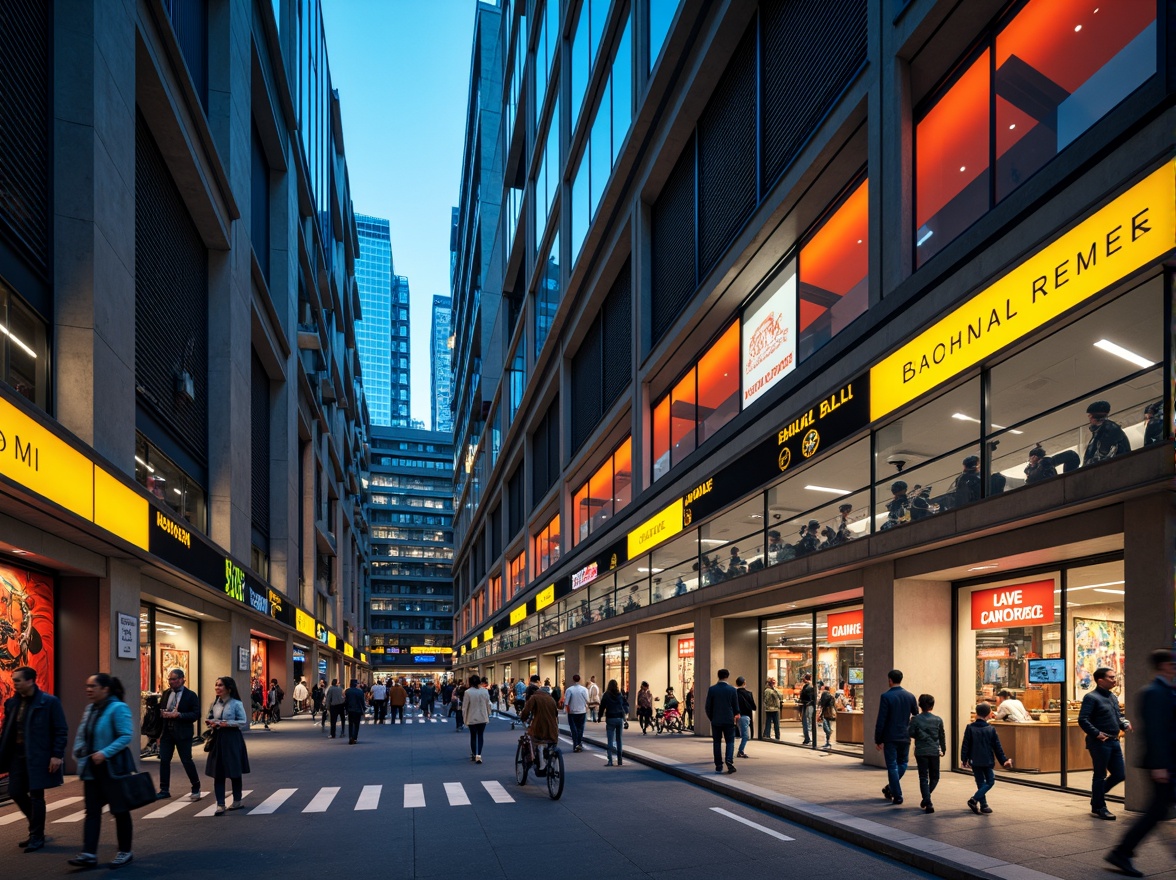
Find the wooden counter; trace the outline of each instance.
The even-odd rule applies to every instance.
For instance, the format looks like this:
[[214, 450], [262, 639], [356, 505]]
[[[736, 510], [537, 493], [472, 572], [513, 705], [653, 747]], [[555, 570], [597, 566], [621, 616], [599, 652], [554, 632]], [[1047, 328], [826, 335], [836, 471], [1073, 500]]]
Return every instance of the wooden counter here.
[[[1019, 723], [998, 721], [990, 723], [997, 729], [1000, 740], [1007, 757], [1013, 759], [1013, 771], [1052, 773], [1061, 772], [1061, 746], [1058, 723], [1029, 722]], [[1092, 765], [1089, 752], [1085, 749], [1085, 736], [1075, 720], [1067, 725], [1067, 745], [1069, 761], [1068, 770], [1092, 769]]]
[[855, 744], [864, 744], [864, 713], [858, 711], [842, 710], [837, 713], [837, 718], [834, 723], [835, 727], [834, 737], [838, 743]]

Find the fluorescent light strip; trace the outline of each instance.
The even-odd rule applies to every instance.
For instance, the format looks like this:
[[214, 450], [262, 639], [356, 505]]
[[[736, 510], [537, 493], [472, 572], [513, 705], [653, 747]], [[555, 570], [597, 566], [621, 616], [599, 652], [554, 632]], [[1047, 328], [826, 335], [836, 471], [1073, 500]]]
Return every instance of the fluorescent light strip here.
[[1094, 343], [1095, 347], [1121, 358], [1141, 368], [1146, 368], [1154, 366], [1155, 362], [1149, 360], [1134, 352], [1106, 339], [1101, 339]]
[[918, 231], [918, 237], [916, 243], [917, 247], [925, 243], [933, 234], [933, 230], [926, 226]]
[[851, 494], [851, 491], [834, 488], [812, 485], [805, 485], [804, 490], [829, 493], [842, 496]]
[[[980, 425], [980, 420], [962, 413], [956, 413], [951, 417], [954, 419], [972, 422]], [[1004, 430], [1006, 426], [1002, 426], [994, 423], [990, 426], [994, 429]], [[1010, 430], [1009, 434], [1020, 435], [1024, 432], [1017, 430]]]
[[36, 352], [32, 349], [18, 337], [14, 335], [2, 324], [0, 324], [0, 332], [7, 336], [17, 345], [29, 355], [35, 359], [37, 358]]
[[1094, 588], [1093, 591], [1103, 593], [1111, 594], [1124, 595], [1126, 591], [1121, 590], [1098, 588]]

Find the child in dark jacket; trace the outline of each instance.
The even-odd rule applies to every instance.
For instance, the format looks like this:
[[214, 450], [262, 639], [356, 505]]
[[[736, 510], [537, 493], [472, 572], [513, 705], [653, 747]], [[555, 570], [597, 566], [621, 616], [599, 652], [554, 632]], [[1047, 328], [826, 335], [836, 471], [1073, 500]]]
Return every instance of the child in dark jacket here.
[[946, 753], [945, 731], [942, 719], [932, 713], [936, 701], [931, 694], [921, 694], [917, 700], [921, 713], [910, 721], [909, 733], [913, 742], [915, 759], [917, 764], [922, 801], [920, 806], [928, 814], [935, 812], [930, 797], [938, 783], [940, 776], [940, 757]]
[[986, 795], [995, 783], [994, 767], [997, 760], [1006, 769], [1011, 769], [1013, 761], [1007, 758], [1001, 745], [997, 731], [986, 721], [992, 710], [988, 703], [981, 703], [976, 706], [976, 721], [966, 727], [961, 748], [961, 768], [971, 769], [978, 788], [976, 794], [968, 802], [969, 808], [975, 813], [993, 813], [987, 802]]

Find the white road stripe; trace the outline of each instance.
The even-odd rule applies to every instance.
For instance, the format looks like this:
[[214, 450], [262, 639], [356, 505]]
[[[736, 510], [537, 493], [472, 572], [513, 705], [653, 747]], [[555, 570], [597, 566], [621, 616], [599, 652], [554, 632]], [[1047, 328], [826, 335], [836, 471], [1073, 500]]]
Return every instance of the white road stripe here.
[[470, 805], [470, 800], [460, 782], [448, 782], [443, 785], [451, 806]]
[[403, 804], [404, 808], [426, 807], [423, 784], [405, 784], [404, 789], [404, 800]]
[[[166, 817], [178, 812], [193, 802], [189, 800], [187, 794], [175, 802], [166, 805], [146, 815], [144, 819], [156, 819]], [[202, 798], [209, 795], [212, 792], [202, 791], [200, 794]]]
[[710, 807], [711, 810], [743, 824], [783, 841], [793, 841], [794, 839], [777, 831], [758, 824], [736, 814], [719, 807]]
[[492, 781], [482, 781], [482, 785], [490, 795], [495, 803], [514, 803], [514, 800], [499, 782], [490, 780]]
[[[74, 796], [60, 799], [46, 804], [46, 812], [53, 811], [79, 802], [84, 799], [79, 796]], [[24, 814], [18, 810], [17, 812], [0, 817], [0, 826], [11, 824], [25, 819]]]
[[[68, 823], [76, 823], [82, 821], [85, 817], [86, 812], [83, 808], [83, 810], [72, 813], [59, 819], [55, 820], [55, 824]], [[102, 813], [109, 813], [109, 805], [103, 807]]]
[[297, 791], [297, 788], [284, 788], [278, 790], [255, 808], [249, 811], [249, 815], [259, 815], [272, 814], [293, 794]]
[[[214, 803], [194, 816], [196, 817], [210, 817], [214, 815], [216, 808], [216, 804]], [[253, 793], [253, 790], [242, 790], [242, 796], [243, 798], [248, 796]]]
[[362, 790], [354, 808], [355, 811], [370, 810], [377, 810], [383, 785], [365, 785]]
[[340, 790], [340, 787], [322, 787], [302, 811], [304, 813], [319, 813], [326, 812], [333, 800]]

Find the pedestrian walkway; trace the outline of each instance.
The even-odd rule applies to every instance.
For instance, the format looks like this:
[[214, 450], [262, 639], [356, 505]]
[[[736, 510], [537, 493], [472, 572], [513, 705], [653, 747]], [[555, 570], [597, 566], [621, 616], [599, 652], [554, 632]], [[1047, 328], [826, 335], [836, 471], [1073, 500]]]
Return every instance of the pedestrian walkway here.
[[[1113, 807], [1121, 820], [1109, 823], [1091, 816], [1087, 797], [999, 781], [989, 798], [994, 814], [974, 815], [965, 804], [976, 788], [970, 775], [950, 772], [952, 754], [943, 759], [943, 774], [933, 799], [937, 812], [929, 815], [919, 809], [918, 777], [913, 761], [903, 781], [905, 805], [895, 806], [880, 795], [887, 778], [884, 769], [865, 766], [860, 758], [760, 741], [748, 745], [749, 758], [737, 760], [737, 774], [715, 774], [710, 739], [688, 735], [643, 736], [635, 723], [624, 734], [625, 763], [639, 762], [942, 877], [1017, 880], [1087, 880], [1120, 876], [1102, 858], [1138, 815]], [[1176, 880], [1176, 822], [1165, 823], [1139, 850], [1134, 863], [1146, 876]], [[604, 730], [590, 722], [584, 741], [604, 748]]]
[[[487, 779], [470, 782], [405, 783], [401, 785], [366, 785], [348, 788], [335, 786], [312, 789], [277, 787], [273, 789], [244, 789], [245, 807], [239, 815], [258, 816], [297, 813], [356, 812], [388, 809], [502, 805], [516, 802], [499, 781]], [[216, 804], [208, 801], [210, 791], [201, 791], [201, 801], [192, 801], [187, 798], [159, 802], [161, 806], [145, 808], [137, 815], [146, 820], [208, 818], [214, 815]], [[49, 816], [52, 824], [80, 823], [86, 815], [80, 797], [73, 796], [54, 799], [51, 794], [46, 810], [51, 814], [71, 806], [76, 808], [60, 817]], [[12, 804], [0, 816], [0, 826], [24, 820], [19, 810]]]

